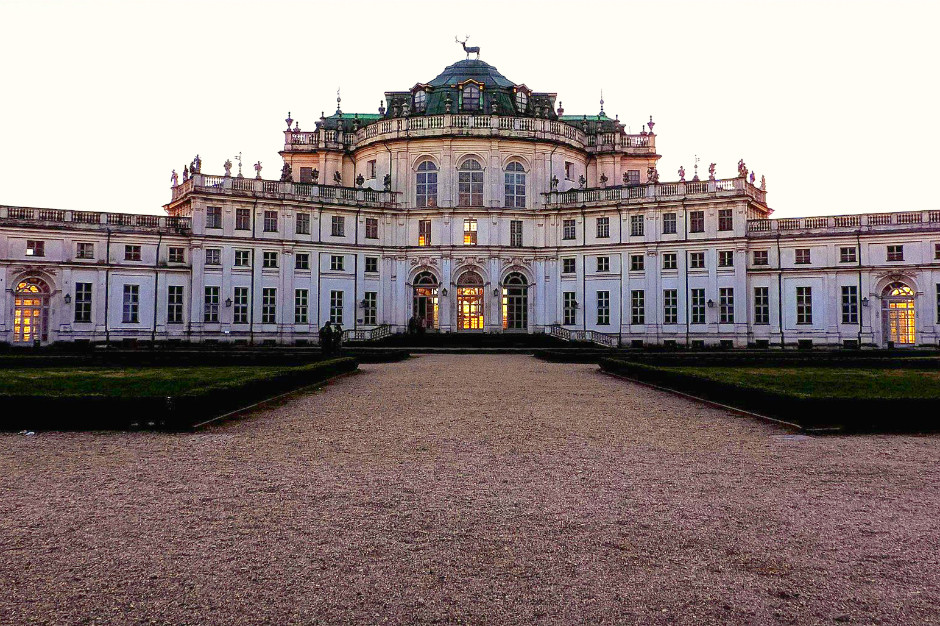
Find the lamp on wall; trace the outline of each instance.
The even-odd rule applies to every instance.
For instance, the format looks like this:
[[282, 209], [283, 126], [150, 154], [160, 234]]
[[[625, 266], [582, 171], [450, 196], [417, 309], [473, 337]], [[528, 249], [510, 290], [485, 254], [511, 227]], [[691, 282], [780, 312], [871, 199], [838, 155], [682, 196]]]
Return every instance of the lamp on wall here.
[[443, 288], [442, 289], [442, 294], [445, 298], [448, 295], [448, 291], [446, 287], [445, 287]]
[[709, 308], [714, 308], [714, 301], [710, 299], [707, 302], [708, 309]]
[[863, 307], [868, 307], [869, 305], [869, 300], [867, 297], [863, 297], [861, 301]]
[[499, 295], [499, 289], [497, 288], [496, 287], [493, 291], [493, 295], [494, 297], [498, 297]]
[[69, 294], [65, 294], [64, 299], [65, 304], [70, 304], [71, 302], [71, 295]]
[[231, 298], [227, 298], [225, 302], [225, 304], [226, 308], [230, 308], [232, 305], [232, 300]]

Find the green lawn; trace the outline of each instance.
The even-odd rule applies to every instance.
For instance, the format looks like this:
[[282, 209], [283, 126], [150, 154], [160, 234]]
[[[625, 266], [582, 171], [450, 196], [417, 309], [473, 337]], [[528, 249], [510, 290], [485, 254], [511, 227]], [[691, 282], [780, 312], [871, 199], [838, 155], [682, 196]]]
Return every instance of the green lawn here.
[[235, 367], [131, 367], [127, 368], [107, 367], [36, 368], [0, 369], [0, 395], [87, 396], [147, 396], [160, 397], [181, 395], [194, 390], [215, 386], [236, 386], [253, 379], [294, 371], [296, 367], [273, 367], [239, 366]]
[[740, 367], [662, 367], [663, 370], [680, 372], [727, 383], [739, 384], [802, 397], [857, 398], [911, 398], [940, 399], [940, 371], [908, 369], [829, 368], [825, 367]]

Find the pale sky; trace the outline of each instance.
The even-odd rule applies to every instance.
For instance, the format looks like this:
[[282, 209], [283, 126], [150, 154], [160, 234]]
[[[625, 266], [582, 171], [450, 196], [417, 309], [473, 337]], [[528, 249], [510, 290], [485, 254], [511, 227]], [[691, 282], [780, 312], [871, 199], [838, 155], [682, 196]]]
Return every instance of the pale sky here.
[[510, 79], [538, 91], [557, 92], [567, 114], [597, 113], [602, 88], [607, 115], [617, 115], [635, 132], [653, 114], [662, 181], [676, 180], [679, 165], [692, 174], [694, 154], [700, 155], [702, 174], [713, 160], [720, 176], [734, 176], [738, 159], [766, 178], [774, 217], [940, 208], [934, 181], [940, 135], [938, 81], [940, 2], [491, 2], [482, 0], [459, 2], [208, 2], [68, 2], [0, 0], [0, 204], [70, 209], [159, 213], [169, 198], [170, 174], [200, 154], [204, 173], [222, 173], [224, 160], [242, 152], [246, 175], [254, 175], [250, 165], [261, 159], [265, 178], [278, 178], [285, 117], [289, 110], [304, 130], [312, 130], [322, 111], [334, 112], [337, 87], [341, 87], [343, 112], [375, 112], [386, 90], [402, 90], [435, 77], [445, 66], [465, 57], [454, 35], [482, 48], [481, 57]]

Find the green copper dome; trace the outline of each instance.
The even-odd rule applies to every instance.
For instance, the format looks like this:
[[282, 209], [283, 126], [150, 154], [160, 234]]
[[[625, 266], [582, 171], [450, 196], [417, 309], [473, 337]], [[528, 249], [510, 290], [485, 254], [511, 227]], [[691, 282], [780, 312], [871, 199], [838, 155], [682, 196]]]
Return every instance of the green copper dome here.
[[514, 82], [507, 79], [494, 67], [481, 60], [475, 60], [466, 59], [446, 67], [442, 73], [427, 84], [432, 87], [456, 86], [469, 80], [475, 81], [483, 84], [485, 88], [497, 87], [502, 88], [511, 88], [515, 86]]

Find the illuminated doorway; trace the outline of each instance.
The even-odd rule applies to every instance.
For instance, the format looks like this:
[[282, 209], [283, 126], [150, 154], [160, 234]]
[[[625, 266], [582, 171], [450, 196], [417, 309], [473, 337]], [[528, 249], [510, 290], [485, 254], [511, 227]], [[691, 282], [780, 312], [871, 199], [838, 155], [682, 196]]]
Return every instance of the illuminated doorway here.
[[29, 278], [17, 283], [14, 295], [14, 314], [13, 327], [14, 333], [13, 342], [30, 344], [36, 341], [47, 341], [48, 311], [50, 289], [44, 281], [36, 278]]
[[887, 286], [882, 293], [882, 313], [884, 328], [884, 335], [887, 342], [894, 345], [913, 345], [915, 341], [915, 321], [914, 292], [909, 286], [896, 282]]
[[416, 276], [413, 283], [413, 315], [417, 320], [419, 326], [426, 329], [437, 329], [438, 317], [438, 285], [436, 277], [428, 271], [423, 271]]
[[479, 274], [471, 271], [462, 275], [457, 284], [457, 329], [462, 330], [483, 330], [484, 321], [483, 304], [484, 306], [483, 281]]
[[527, 308], [528, 304], [527, 297], [528, 287], [526, 277], [517, 271], [508, 275], [503, 282], [502, 289], [502, 324], [504, 330], [527, 330]]

